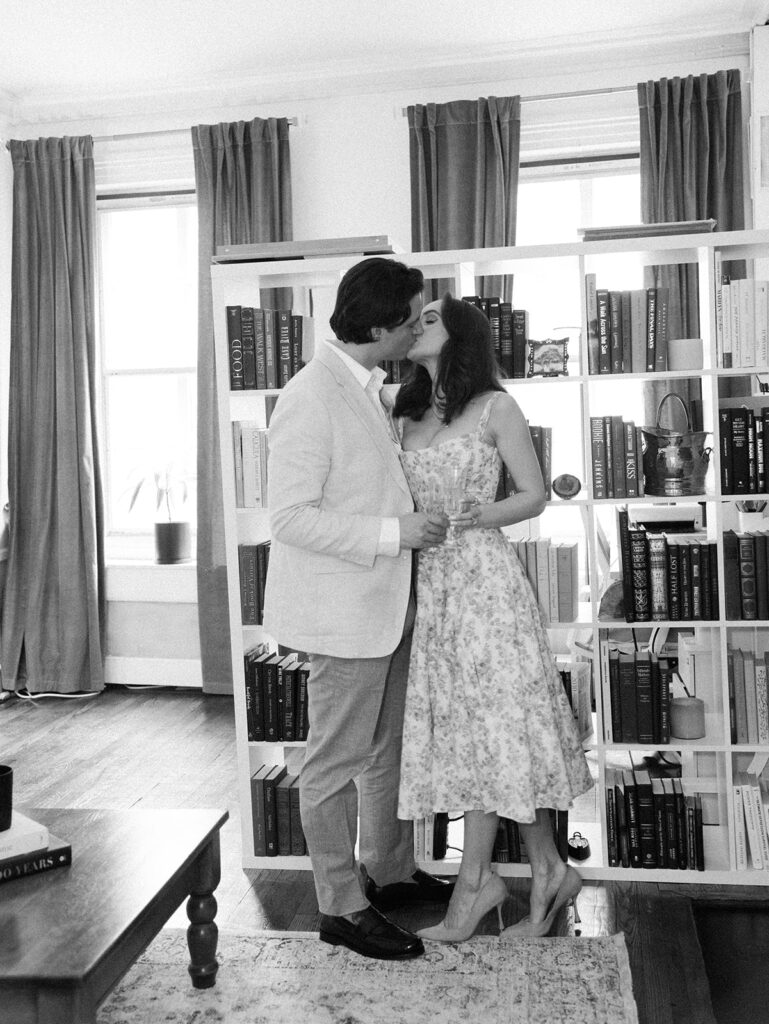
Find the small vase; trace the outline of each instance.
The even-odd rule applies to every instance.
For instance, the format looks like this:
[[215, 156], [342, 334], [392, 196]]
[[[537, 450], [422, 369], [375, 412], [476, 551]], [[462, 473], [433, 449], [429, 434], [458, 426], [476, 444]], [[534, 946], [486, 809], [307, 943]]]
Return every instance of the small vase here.
[[173, 564], [190, 560], [191, 545], [190, 540], [190, 522], [157, 522], [155, 526], [156, 556], [156, 564]]

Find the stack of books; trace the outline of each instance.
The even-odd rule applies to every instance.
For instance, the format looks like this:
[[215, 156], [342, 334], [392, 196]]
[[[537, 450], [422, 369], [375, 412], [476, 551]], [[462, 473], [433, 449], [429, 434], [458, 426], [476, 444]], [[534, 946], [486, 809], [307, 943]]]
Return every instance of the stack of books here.
[[767, 754], [756, 753], [745, 771], [734, 771], [732, 793], [734, 816], [734, 830], [733, 835], [736, 870], [746, 870], [749, 866], [754, 870], [769, 871], [769, 793], [766, 780], [761, 776], [767, 764]]
[[14, 810], [10, 828], [0, 833], [0, 883], [26, 877], [69, 865], [72, 859], [71, 845], [50, 833], [47, 827]]
[[269, 562], [270, 540], [254, 544], [239, 544], [238, 549], [242, 625], [258, 625], [262, 623], [264, 595]]
[[519, 560], [526, 573], [545, 621], [567, 623], [576, 621], [578, 616], [579, 576], [578, 541], [556, 541], [550, 538], [511, 540]]
[[608, 865], [637, 868], [705, 871], [703, 832], [702, 801], [700, 793], [686, 792], [681, 779], [652, 777], [647, 769], [606, 768], [605, 789]]
[[663, 286], [621, 291], [598, 287], [595, 273], [588, 273], [585, 280], [586, 296], [589, 374], [604, 374], [662, 372], [667, 370], [667, 358], [669, 289]]
[[249, 742], [290, 742], [307, 740], [309, 726], [307, 708], [307, 684], [310, 666], [309, 661], [301, 660], [296, 652], [287, 655], [264, 650], [264, 645], [257, 645], [244, 653], [244, 663], [247, 729]]
[[231, 390], [277, 389], [283, 387], [304, 364], [312, 351], [314, 330], [312, 318], [286, 310], [275, 310], [236, 305], [226, 307], [230, 382]]
[[240, 508], [254, 508], [263, 509], [268, 507], [267, 469], [268, 461], [268, 451], [267, 428], [252, 421], [235, 421], [233, 425], [233, 447], [235, 478], [236, 506]]
[[670, 688], [677, 660], [666, 656], [660, 656], [647, 650], [624, 650], [604, 639], [601, 643], [601, 671], [604, 699], [604, 737], [610, 743], [655, 746], [670, 743]]
[[251, 776], [251, 788], [254, 848], [254, 856], [304, 856], [307, 851], [301, 820], [299, 797], [299, 777], [290, 773], [285, 765], [268, 765], [264, 764]]
[[642, 462], [642, 440], [641, 429], [632, 421], [624, 421], [620, 415], [590, 417], [593, 497], [597, 499], [612, 499], [644, 496], [644, 482]]

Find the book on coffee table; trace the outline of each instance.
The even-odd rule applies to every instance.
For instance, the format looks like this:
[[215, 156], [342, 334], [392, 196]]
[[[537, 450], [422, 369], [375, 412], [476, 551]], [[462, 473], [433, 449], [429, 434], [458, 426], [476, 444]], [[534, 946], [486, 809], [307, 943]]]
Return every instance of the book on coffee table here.
[[49, 832], [46, 826], [16, 811], [13, 810], [10, 828], [0, 832], [0, 860], [46, 849], [49, 844]]
[[69, 842], [49, 833], [49, 841], [45, 849], [0, 859], [0, 884], [17, 879], [27, 877], [70, 865], [72, 860], [72, 848]]

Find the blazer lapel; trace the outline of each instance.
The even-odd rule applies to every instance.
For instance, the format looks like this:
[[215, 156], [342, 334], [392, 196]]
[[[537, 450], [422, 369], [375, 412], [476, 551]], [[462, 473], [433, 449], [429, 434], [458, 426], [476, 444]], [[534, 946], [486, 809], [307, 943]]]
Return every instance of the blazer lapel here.
[[392, 477], [406, 493], [411, 494], [399, 460], [395, 442], [390, 438], [387, 426], [358, 382], [334, 353], [329, 353], [322, 345], [315, 355], [331, 372], [338, 386], [340, 397], [361, 421]]

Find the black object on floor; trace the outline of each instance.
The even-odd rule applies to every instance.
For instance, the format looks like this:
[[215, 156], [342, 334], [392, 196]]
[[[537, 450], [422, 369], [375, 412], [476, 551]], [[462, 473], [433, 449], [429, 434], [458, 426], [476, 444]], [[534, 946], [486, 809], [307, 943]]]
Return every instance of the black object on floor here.
[[737, 902], [721, 903], [704, 903], [694, 900], [691, 904], [710, 987], [713, 1012], [718, 1024], [765, 1024], [769, 1017], [769, 903], [749, 904]]

